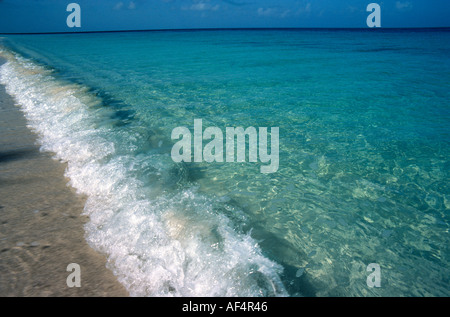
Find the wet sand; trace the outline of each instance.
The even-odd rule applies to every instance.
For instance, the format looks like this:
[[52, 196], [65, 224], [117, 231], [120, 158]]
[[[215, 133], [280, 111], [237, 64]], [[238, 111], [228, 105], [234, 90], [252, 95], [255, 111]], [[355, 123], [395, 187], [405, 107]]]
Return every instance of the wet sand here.
[[[10, 96], [6, 94], [4, 86], [0, 85], [0, 296], [53, 296], [57, 297], [76, 296], [102, 297], [107, 296], [128, 296], [127, 292], [110, 270], [106, 268], [106, 258], [89, 247], [84, 237], [83, 225], [88, 219], [82, 214], [85, 198], [76, 194], [74, 189], [68, 186], [68, 179], [64, 177], [65, 164], [52, 159], [52, 154], [40, 152], [36, 140], [36, 135], [26, 127], [26, 120]], [[68, 287], [66, 281], [71, 272], [67, 272], [66, 268], [71, 263], [78, 263], [81, 269], [81, 287]]]

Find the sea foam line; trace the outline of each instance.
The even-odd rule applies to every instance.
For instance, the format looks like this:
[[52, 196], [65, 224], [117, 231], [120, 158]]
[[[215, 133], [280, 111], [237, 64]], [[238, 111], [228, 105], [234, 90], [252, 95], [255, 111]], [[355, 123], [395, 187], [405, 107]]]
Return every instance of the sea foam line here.
[[[64, 83], [53, 76], [52, 71], [9, 51], [0, 50], [0, 54], [9, 60], [0, 68], [0, 81], [20, 106], [31, 128], [38, 134], [42, 150], [55, 153], [55, 158], [68, 163], [66, 175], [70, 180], [69, 184], [88, 197], [84, 211], [90, 220], [85, 226], [86, 238], [91, 247], [107, 256], [107, 265], [132, 296], [284, 296], [288, 295], [279, 277], [282, 271], [282, 267], [265, 257], [255, 240], [248, 233], [238, 232], [230, 219], [218, 210], [226, 209], [230, 212], [240, 212], [228, 206], [218, 206], [216, 201], [200, 194], [192, 186], [172, 191], [170, 195], [157, 195], [150, 200], [148, 193], [152, 191], [152, 180], [157, 180], [180, 167], [163, 154], [136, 155], [127, 149], [114, 128], [109, 126], [100, 126], [94, 112], [89, 109], [89, 99], [93, 104], [99, 101], [91, 96], [86, 96], [86, 89], [78, 85]], [[125, 134], [125, 138], [131, 139], [135, 136]], [[143, 170], [148, 181], [142, 179]]]

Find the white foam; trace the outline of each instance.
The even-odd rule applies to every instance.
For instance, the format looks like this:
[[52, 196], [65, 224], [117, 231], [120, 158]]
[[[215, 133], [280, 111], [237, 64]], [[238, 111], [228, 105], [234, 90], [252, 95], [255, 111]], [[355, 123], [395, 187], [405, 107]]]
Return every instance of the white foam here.
[[63, 82], [54, 78], [51, 71], [19, 56], [4, 51], [0, 53], [9, 60], [0, 68], [0, 81], [21, 107], [32, 129], [38, 133], [43, 150], [54, 152], [57, 158], [68, 163], [66, 174], [70, 179], [70, 185], [88, 197], [84, 212], [91, 219], [85, 226], [87, 242], [95, 249], [107, 256], [108, 266], [133, 296], [261, 296], [288, 295], [279, 277], [281, 267], [263, 255], [257, 243], [249, 234], [237, 232], [230, 220], [215, 208], [215, 201], [198, 193], [195, 188], [186, 186], [182, 189], [172, 189], [163, 195], [157, 194], [157, 187], [171, 182], [171, 175], [184, 175], [171, 172], [180, 168], [162, 154], [136, 155], [126, 150], [132, 148], [127, 132], [107, 125], [99, 124], [98, 110], [90, 109], [86, 104], [96, 104], [95, 97], [89, 95], [85, 87]]

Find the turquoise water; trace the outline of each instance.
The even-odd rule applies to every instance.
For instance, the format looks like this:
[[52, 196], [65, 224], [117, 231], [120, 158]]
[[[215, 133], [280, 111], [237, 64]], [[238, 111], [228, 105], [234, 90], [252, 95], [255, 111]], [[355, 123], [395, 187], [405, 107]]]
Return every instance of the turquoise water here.
[[[42, 149], [56, 153], [56, 157], [68, 163], [67, 175], [72, 186], [88, 197], [84, 212], [91, 217], [85, 227], [87, 240], [92, 247], [108, 257], [108, 266], [134, 296], [450, 296], [449, 252], [450, 62], [450, 32], [446, 30], [333, 30], [217, 30], [212, 31], [188, 31], [7, 36], [1, 40], [0, 54], [9, 60], [1, 68], [0, 79], [21, 106], [32, 128], [39, 133]], [[202, 119], [204, 127], [279, 127], [279, 170], [271, 174], [260, 173], [261, 163], [194, 163], [175, 163], [170, 156], [172, 146], [171, 131], [183, 125], [193, 131], [194, 119]], [[379, 263], [381, 270], [381, 288], [369, 288], [366, 282], [369, 263]]]

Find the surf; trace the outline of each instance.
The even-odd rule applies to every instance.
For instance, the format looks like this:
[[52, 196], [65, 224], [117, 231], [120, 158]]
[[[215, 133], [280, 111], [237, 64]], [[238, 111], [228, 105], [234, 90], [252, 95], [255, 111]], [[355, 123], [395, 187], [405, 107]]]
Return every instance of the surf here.
[[235, 215], [244, 214], [239, 210], [216, 201], [199, 192], [195, 186], [186, 181], [183, 167], [172, 162], [169, 155], [157, 151], [150, 145], [146, 150], [141, 146], [152, 137], [152, 132], [146, 131], [138, 121], [124, 127], [115, 125], [111, 122], [112, 110], [102, 106], [102, 100], [87, 87], [58, 79], [54, 70], [2, 49], [1, 54], [8, 60], [0, 69], [0, 81], [20, 106], [32, 130], [38, 134], [41, 150], [54, 153], [54, 158], [67, 163], [66, 175], [70, 180], [69, 185], [88, 198], [83, 212], [91, 220], [85, 225], [86, 239], [91, 247], [107, 257], [107, 265], [132, 296], [288, 296], [280, 277], [282, 267], [265, 256], [258, 244], [247, 231], [242, 231], [222, 210]]

